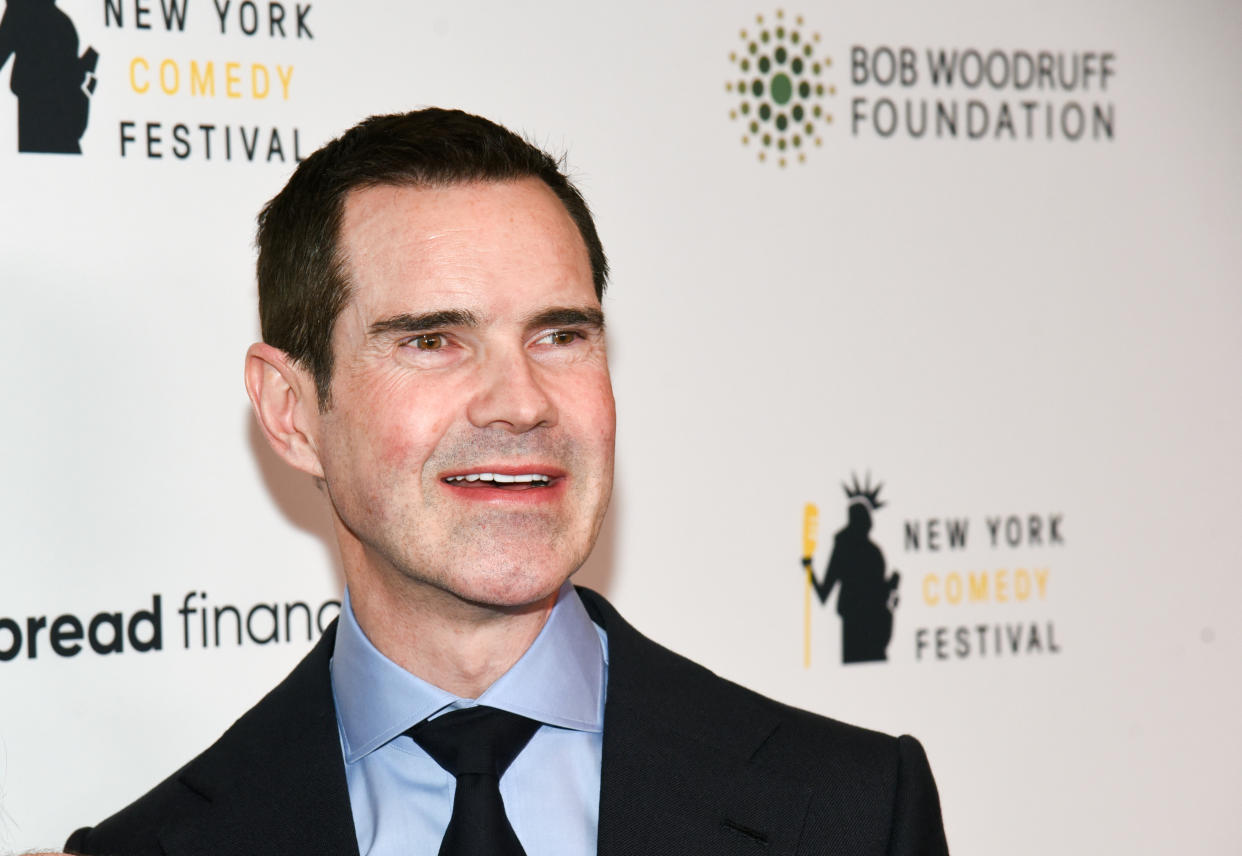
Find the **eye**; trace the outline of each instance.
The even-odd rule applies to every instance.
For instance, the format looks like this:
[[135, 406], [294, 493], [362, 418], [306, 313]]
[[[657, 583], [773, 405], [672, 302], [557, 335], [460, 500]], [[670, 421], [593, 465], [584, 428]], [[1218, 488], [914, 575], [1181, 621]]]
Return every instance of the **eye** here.
[[418, 350], [429, 351], [441, 349], [445, 345], [445, 340], [443, 334], [434, 333], [429, 334], [422, 334], [411, 339], [409, 343]]
[[567, 330], [557, 330], [549, 333], [540, 338], [537, 343], [544, 343], [559, 346], [564, 346], [569, 345], [578, 340], [582, 336], [578, 332]]

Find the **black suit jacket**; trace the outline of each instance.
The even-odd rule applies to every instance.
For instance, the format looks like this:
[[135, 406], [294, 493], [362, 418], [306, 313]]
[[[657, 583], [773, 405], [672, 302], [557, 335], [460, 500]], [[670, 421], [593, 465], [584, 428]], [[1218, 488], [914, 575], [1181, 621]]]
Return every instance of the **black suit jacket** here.
[[[598, 838], [599, 856], [685, 856], [689, 854], [946, 854], [937, 791], [921, 746], [911, 737], [891, 738], [779, 704], [724, 680], [638, 634], [599, 594], [579, 589], [590, 615], [608, 634], [610, 658], [605, 720]], [[334, 625], [294, 671], [207, 750], [143, 797], [96, 827], [77, 830], [66, 844], [68, 852], [106, 856], [182, 856], [358, 854], [327, 668], [336, 634]]]

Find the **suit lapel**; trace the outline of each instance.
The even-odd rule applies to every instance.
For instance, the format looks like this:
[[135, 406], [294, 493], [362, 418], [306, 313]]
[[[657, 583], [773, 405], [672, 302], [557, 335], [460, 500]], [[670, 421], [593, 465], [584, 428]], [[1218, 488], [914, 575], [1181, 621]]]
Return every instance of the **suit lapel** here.
[[160, 836], [161, 844], [172, 856], [203, 856], [233, 853], [296, 854], [316, 853], [358, 854], [330, 683], [329, 664], [335, 637], [335, 624], [288, 678], [222, 736], [215, 746], [186, 767], [178, 776], [182, 784], [204, 798], [199, 816], [166, 829]]
[[753, 762], [754, 755], [779, 726], [774, 714], [752, 702], [753, 697], [636, 633], [602, 598], [588, 590], [579, 590], [590, 614], [609, 634], [609, 674], [605, 721], [599, 829], [599, 856], [652, 856], [656, 854], [794, 854], [811, 796], [811, 788]]

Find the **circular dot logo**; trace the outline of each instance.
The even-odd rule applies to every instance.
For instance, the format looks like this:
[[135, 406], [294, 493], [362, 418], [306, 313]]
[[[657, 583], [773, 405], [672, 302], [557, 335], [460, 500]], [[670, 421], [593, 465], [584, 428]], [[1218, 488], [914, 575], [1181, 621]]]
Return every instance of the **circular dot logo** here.
[[772, 21], [757, 14], [754, 29], [740, 30], [741, 49], [729, 53], [734, 75], [724, 86], [734, 99], [729, 117], [744, 124], [741, 143], [756, 148], [759, 162], [774, 161], [784, 168], [790, 160], [805, 162], [807, 149], [822, 146], [822, 134], [833, 118], [826, 101], [836, 94], [835, 87], [826, 81], [832, 58], [816, 54], [820, 33], [805, 31], [802, 15], [786, 22], [783, 10], [777, 10]]

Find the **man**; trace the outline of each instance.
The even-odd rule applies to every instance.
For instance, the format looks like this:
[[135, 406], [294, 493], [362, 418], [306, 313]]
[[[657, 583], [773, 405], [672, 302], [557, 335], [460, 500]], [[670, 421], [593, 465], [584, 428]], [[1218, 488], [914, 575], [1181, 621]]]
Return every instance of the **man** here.
[[263, 341], [248, 351], [245, 382], [264, 433], [283, 460], [318, 479], [329, 499], [348, 582], [342, 617], [292, 674], [203, 754], [116, 816], [70, 837], [68, 851], [101, 854], [510, 853], [549, 854], [942, 853], [945, 849], [935, 788], [921, 746], [793, 710], [730, 684], [638, 635], [600, 596], [566, 583], [591, 550], [608, 503], [612, 483], [614, 416], [600, 305], [608, 267], [587, 206], [550, 157], [487, 120], [454, 111], [428, 110], [367, 120], [307, 159], [260, 216], [258, 265]]

